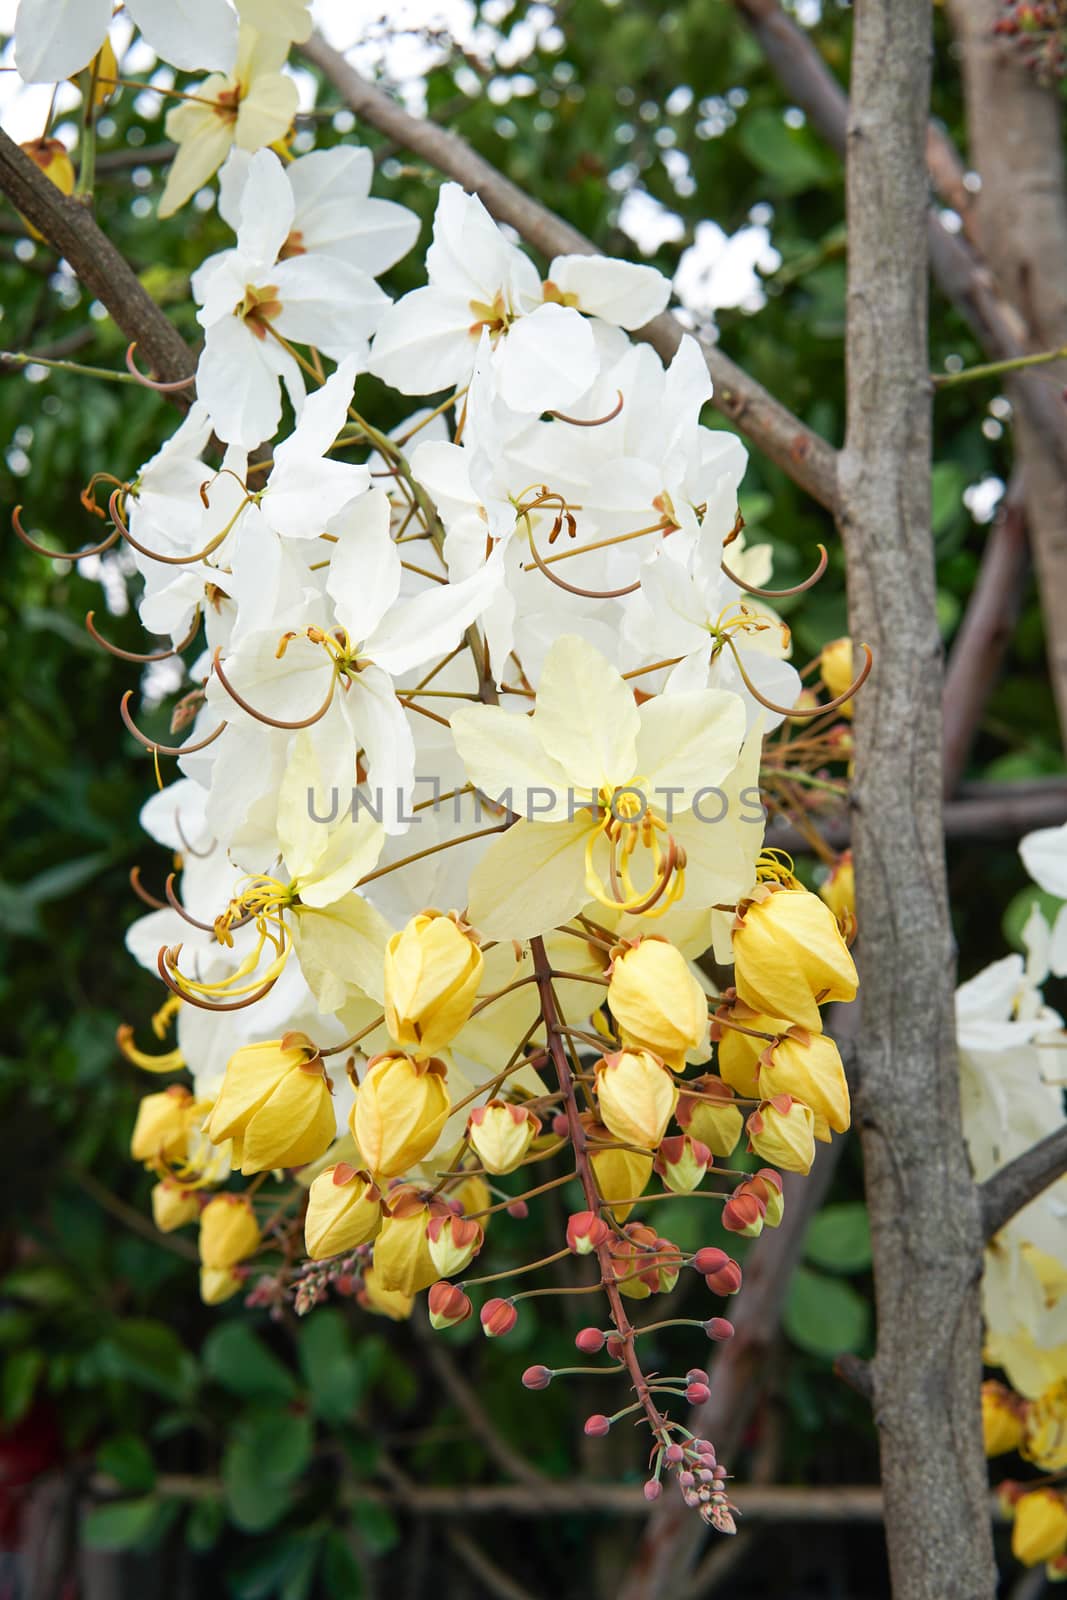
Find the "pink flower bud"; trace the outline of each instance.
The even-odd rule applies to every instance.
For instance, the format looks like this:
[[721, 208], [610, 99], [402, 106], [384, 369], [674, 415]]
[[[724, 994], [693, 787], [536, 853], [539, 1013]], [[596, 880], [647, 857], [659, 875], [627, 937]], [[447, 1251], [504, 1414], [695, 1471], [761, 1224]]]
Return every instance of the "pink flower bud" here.
[[552, 1121], [552, 1131], [558, 1138], [565, 1138], [569, 1136], [569, 1120], [566, 1112], [557, 1112]]
[[527, 1202], [520, 1199], [509, 1204], [506, 1209], [508, 1216], [516, 1220], [524, 1220], [528, 1218], [529, 1210]]
[[509, 1301], [495, 1296], [484, 1303], [480, 1313], [480, 1319], [483, 1330], [487, 1337], [500, 1337], [510, 1332], [516, 1324], [518, 1314], [514, 1305]]
[[662, 1485], [658, 1479], [651, 1479], [646, 1481], [643, 1487], [644, 1498], [649, 1502], [652, 1503], [658, 1500], [662, 1493]]
[[707, 1374], [704, 1370], [693, 1368], [688, 1371], [685, 1376], [685, 1382], [690, 1383], [699, 1382], [704, 1383], [708, 1382], [708, 1378]]
[[695, 1253], [692, 1262], [693, 1266], [698, 1273], [705, 1275], [717, 1273], [732, 1260], [725, 1251], [716, 1247], [703, 1247]]
[[606, 1337], [601, 1330], [591, 1327], [586, 1327], [579, 1331], [575, 1338], [575, 1345], [583, 1354], [593, 1355], [600, 1352], [604, 1346]]
[[710, 1389], [706, 1382], [695, 1382], [688, 1385], [685, 1392], [687, 1400], [692, 1404], [703, 1404], [710, 1396]]
[[623, 1344], [620, 1338], [616, 1335], [610, 1335], [607, 1340], [607, 1352], [610, 1357], [616, 1360], [621, 1360], [623, 1356]]
[[583, 1211], [571, 1215], [567, 1221], [566, 1235], [568, 1247], [571, 1251], [579, 1255], [589, 1255], [608, 1240], [610, 1231], [607, 1223], [593, 1211]]
[[717, 1272], [706, 1275], [705, 1281], [708, 1288], [714, 1295], [727, 1296], [737, 1293], [741, 1287], [742, 1281], [742, 1273], [739, 1264], [729, 1259], [727, 1264]]
[[684, 1488], [691, 1488], [695, 1482], [695, 1476], [690, 1470], [684, 1470], [678, 1474], [678, 1482]]
[[458, 1286], [444, 1281], [439, 1281], [430, 1287], [428, 1295], [428, 1308], [431, 1325], [436, 1331], [453, 1326], [465, 1320], [471, 1316], [473, 1308], [470, 1300]]
[[584, 1426], [584, 1432], [587, 1436], [596, 1437], [602, 1437], [608, 1434], [611, 1424], [610, 1419], [604, 1414], [592, 1414], [586, 1420]]
[[668, 1465], [679, 1465], [684, 1459], [684, 1449], [679, 1443], [671, 1443], [664, 1452], [664, 1459]]
[[714, 1458], [716, 1453], [715, 1448], [710, 1440], [702, 1438], [695, 1441], [695, 1447], [699, 1454], [707, 1458]]
[[704, 1331], [710, 1339], [720, 1342], [730, 1339], [734, 1334], [734, 1326], [727, 1318], [714, 1317], [704, 1322]]
[[744, 1192], [740, 1188], [725, 1203], [722, 1214], [722, 1225], [727, 1230], [748, 1237], [756, 1237], [763, 1229], [766, 1207], [752, 1191]]
[[554, 1374], [550, 1369], [540, 1365], [535, 1365], [526, 1369], [522, 1375], [521, 1384], [529, 1390], [543, 1390], [548, 1387]]

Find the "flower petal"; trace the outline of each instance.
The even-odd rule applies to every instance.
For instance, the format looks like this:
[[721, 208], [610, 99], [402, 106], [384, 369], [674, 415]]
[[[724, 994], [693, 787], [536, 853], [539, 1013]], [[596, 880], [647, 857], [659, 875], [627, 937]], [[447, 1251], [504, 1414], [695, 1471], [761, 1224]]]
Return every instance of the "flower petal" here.
[[494, 841], [472, 873], [469, 885], [469, 914], [472, 922], [486, 938], [523, 940], [546, 933], [579, 910], [587, 898], [584, 880], [584, 850], [590, 827], [589, 819], [580, 817], [571, 822], [545, 823], [520, 820]]

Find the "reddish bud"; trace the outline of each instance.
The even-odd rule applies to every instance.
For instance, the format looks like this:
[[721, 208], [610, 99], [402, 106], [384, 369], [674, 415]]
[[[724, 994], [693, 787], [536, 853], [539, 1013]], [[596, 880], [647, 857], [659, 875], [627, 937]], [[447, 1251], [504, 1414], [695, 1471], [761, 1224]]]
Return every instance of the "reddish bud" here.
[[499, 1337], [508, 1334], [515, 1326], [518, 1314], [514, 1305], [510, 1301], [494, 1296], [481, 1307], [480, 1319], [483, 1330], [487, 1337]]
[[428, 1308], [431, 1325], [436, 1331], [456, 1325], [470, 1317], [473, 1309], [470, 1299], [456, 1284], [440, 1281], [431, 1286], [428, 1293]]
[[704, 1331], [710, 1339], [721, 1342], [732, 1338], [734, 1334], [734, 1326], [728, 1319], [720, 1317], [713, 1317], [704, 1323]]
[[652, 1503], [658, 1500], [662, 1493], [662, 1485], [658, 1479], [651, 1479], [646, 1481], [643, 1487], [643, 1491], [644, 1497], [648, 1502]]
[[583, 1211], [572, 1215], [568, 1218], [566, 1233], [568, 1248], [577, 1255], [588, 1255], [606, 1242], [610, 1235], [610, 1230], [607, 1223], [593, 1211]]
[[584, 1426], [584, 1432], [587, 1436], [596, 1437], [603, 1437], [609, 1433], [611, 1424], [610, 1419], [604, 1414], [593, 1414], [586, 1419]]
[[569, 1120], [566, 1112], [558, 1112], [554, 1117], [551, 1124], [553, 1133], [560, 1138], [566, 1138], [569, 1134]]
[[710, 1389], [706, 1382], [695, 1382], [688, 1385], [685, 1392], [687, 1401], [692, 1404], [703, 1404], [710, 1396]]
[[706, 1383], [708, 1379], [707, 1373], [702, 1369], [693, 1368], [688, 1371], [685, 1376], [686, 1383], [702, 1382]]
[[693, 1257], [692, 1264], [696, 1271], [703, 1275], [712, 1274], [721, 1270], [731, 1259], [725, 1251], [716, 1247], [701, 1247]]
[[668, 1465], [679, 1465], [684, 1459], [684, 1449], [679, 1443], [671, 1443], [664, 1452], [664, 1459]]
[[579, 1331], [575, 1338], [575, 1345], [584, 1354], [593, 1355], [599, 1353], [604, 1347], [606, 1337], [602, 1331], [593, 1327], [586, 1327]]
[[506, 1209], [507, 1215], [516, 1220], [525, 1220], [529, 1214], [529, 1210], [528, 1205], [525, 1200], [516, 1200], [508, 1205]]
[[541, 1365], [535, 1365], [526, 1369], [522, 1375], [522, 1384], [529, 1390], [543, 1390], [547, 1388], [552, 1380], [554, 1374], [551, 1370]]
[[727, 1296], [737, 1293], [741, 1287], [742, 1281], [742, 1272], [739, 1264], [731, 1260], [719, 1271], [706, 1275], [705, 1281], [708, 1288], [714, 1295]]
[[756, 1237], [763, 1229], [766, 1207], [752, 1191], [744, 1192], [740, 1190], [732, 1195], [723, 1207], [722, 1218], [723, 1227], [727, 1230], [748, 1237]]
[[610, 1335], [607, 1340], [607, 1353], [612, 1359], [621, 1360], [624, 1352], [623, 1344], [620, 1338], [616, 1335]]

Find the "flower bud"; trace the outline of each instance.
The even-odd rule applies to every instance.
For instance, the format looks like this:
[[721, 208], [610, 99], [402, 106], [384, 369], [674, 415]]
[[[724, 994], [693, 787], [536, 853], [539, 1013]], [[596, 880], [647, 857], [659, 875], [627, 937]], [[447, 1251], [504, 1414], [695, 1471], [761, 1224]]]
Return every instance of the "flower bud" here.
[[[756, 1011], [737, 998], [734, 990], [729, 990], [727, 1002], [719, 1007], [712, 1022], [711, 1036], [717, 1043], [717, 1064], [720, 1077], [738, 1095], [748, 1099], [760, 1098], [758, 1079], [759, 1058], [769, 1043], [769, 1038], [785, 1032], [790, 1025], [788, 1021]], [[742, 1028], [754, 1031], [743, 1033]]]
[[586, 1436], [595, 1437], [604, 1437], [610, 1432], [611, 1420], [603, 1414], [592, 1414], [586, 1419], [583, 1430]]
[[432, 1217], [427, 1226], [427, 1237], [429, 1254], [438, 1275], [443, 1278], [452, 1277], [463, 1272], [480, 1250], [484, 1241], [484, 1232], [479, 1222], [449, 1214]]
[[521, 1221], [526, 1220], [529, 1214], [529, 1208], [527, 1202], [523, 1199], [515, 1199], [506, 1206], [506, 1214], [513, 1219]]
[[243, 1288], [245, 1279], [242, 1273], [235, 1271], [233, 1267], [215, 1268], [202, 1265], [199, 1282], [201, 1300], [205, 1305], [212, 1306], [220, 1304], [229, 1299]]
[[200, 1258], [204, 1268], [227, 1269], [253, 1254], [259, 1247], [261, 1240], [260, 1231], [251, 1202], [244, 1195], [226, 1193], [218, 1195], [208, 1202], [201, 1214], [198, 1245]]
[[382, 1282], [377, 1268], [373, 1266], [364, 1273], [362, 1289], [358, 1297], [359, 1304], [365, 1309], [394, 1321], [405, 1321], [410, 1317], [414, 1308], [414, 1296], [399, 1289], [387, 1288]]
[[684, 1459], [684, 1449], [679, 1443], [671, 1443], [664, 1452], [664, 1458], [666, 1463], [671, 1466], [676, 1466], [681, 1464]]
[[815, 1114], [824, 1118], [831, 1129], [842, 1134], [850, 1126], [850, 1098], [841, 1057], [833, 1039], [822, 1033], [812, 1034], [802, 1028], [794, 1027], [766, 1049], [760, 1058], [759, 1079], [761, 1098], [768, 1099], [784, 1094], [790, 1095], [810, 1107]]
[[688, 1384], [685, 1393], [687, 1401], [691, 1404], [703, 1404], [710, 1396], [710, 1389], [706, 1382], [696, 1382]]
[[[590, 1160], [597, 1187], [601, 1197], [612, 1205], [612, 1215], [617, 1222], [623, 1223], [633, 1208], [632, 1204], [616, 1204], [615, 1202], [634, 1199], [642, 1194], [647, 1185], [653, 1169], [653, 1157], [651, 1153], [613, 1148], [590, 1148]], [[587, 1125], [587, 1132], [592, 1138], [606, 1140], [610, 1138], [607, 1128], [594, 1122]]]
[[688, 1133], [707, 1147], [713, 1155], [721, 1159], [730, 1158], [740, 1139], [744, 1123], [742, 1112], [733, 1102], [733, 1090], [714, 1076], [708, 1075], [687, 1082], [687, 1089], [694, 1091], [681, 1093], [676, 1114], [679, 1125]]
[[854, 963], [831, 911], [818, 897], [801, 887], [761, 884], [750, 901], [743, 902], [734, 922], [732, 938], [737, 993], [752, 1009], [789, 1020], [816, 1033], [821, 1031], [820, 1003], [852, 1000], [857, 993], [858, 979]]
[[717, 1247], [704, 1246], [697, 1250], [693, 1257], [691, 1264], [698, 1273], [704, 1275], [716, 1272], [722, 1269], [731, 1259], [725, 1251]]
[[709, 1338], [718, 1342], [723, 1342], [733, 1337], [734, 1333], [734, 1326], [728, 1319], [720, 1317], [714, 1317], [709, 1319], [703, 1324], [705, 1333]]
[[577, 1255], [587, 1255], [592, 1253], [609, 1239], [611, 1231], [607, 1223], [596, 1213], [589, 1211], [583, 1211], [572, 1215], [568, 1218], [566, 1234], [568, 1248]]
[[207, 1129], [208, 1136], [215, 1145], [233, 1139], [232, 1164], [246, 1174], [277, 1168], [301, 1166], [323, 1155], [337, 1134], [332, 1097], [332, 1087], [313, 1045], [301, 1034], [292, 1034], [280, 1039], [243, 1046], [231, 1056]]
[[1018, 1450], [1023, 1440], [1023, 1422], [1022, 1409], [1015, 1395], [1004, 1385], [992, 1379], [982, 1383], [981, 1392], [982, 1426], [985, 1455], [990, 1457]]
[[622, 1295], [635, 1299], [644, 1299], [657, 1292], [669, 1292], [677, 1281], [682, 1260], [681, 1254], [673, 1243], [656, 1235], [654, 1229], [643, 1223], [626, 1224], [623, 1238], [614, 1240], [611, 1247], [611, 1269]]
[[430, 1251], [426, 1228], [431, 1218], [445, 1209], [438, 1203], [434, 1210], [413, 1186], [402, 1186], [390, 1192], [383, 1204], [383, 1221], [374, 1245], [374, 1265], [381, 1287], [388, 1292], [395, 1291], [410, 1297], [432, 1284], [439, 1275]]
[[377, 1177], [401, 1176], [432, 1151], [448, 1116], [450, 1105], [445, 1064], [436, 1058], [418, 1061], [401, 1053], [386, 1053], [373, 1058], [359, 1087], [349, 1124], [358, 1149], [369, 1170]]
[[742, 1284], [742, 1271], [740, 1265], [729, 1258], [723, 1267], [712, 1273], [705, 1275], [705, 1283], [710, 1292], [716, 1295], [725, 1297], [738, 1293]]
[[554, 1375], [551, 1370], [543, 1366], [535, 1365], [526, 1369], [522, 1375], [522, 1385], [529, 1390], [536, 1391], [547, 1389]]
[[662, 1139], [679, 1098], [677, 1087], [659, 1058], [646, 1050], [622, 1050], [600, 1059], [595, 1068], [596, 1090], [601, 1118], [613, 1136], [623, 1143], [654, 1149]]
[[727, 1231], [751, 1238], [758, 1237], [764, 1226], [765, 1206], [754, 1194], [739, 1187], [724, 1204], [722, 1215], [722, 1225]]
[[483, 1331], [487, 1337], [493, 1338], [508, 1335], [516, 1325], [518, 1314], [514, 1305], [508, 1300], [495, 1297], [485, 1302], [481, 1309], [480, 1318]]
[[773, 1228], [779, 1226], [784, 1214], [784, 1199], [781, 1175], [772, 1168], [762, 1168], [754, 1175], [746, 1181], [746, 1185], [763, 1203], [765, 1207], [764, 1221], [766, 1225]]
[[643, 1487], [643, 1494], [646, 1501], [652, 1504], [659, 1499], [662, 1493], [662, 1483], [657, 1479], [651, 1479], [646, 1481]]
[[437, 1331], [454, 1326], [468, 1319], [472, 1314], [473, 1309], [470, 1299], [457, 1285], [439, 1281], [430, 1287], [428, 1295], [428, 1309], [431, 1326]]
[[[57, 138], [41, 137], [21, 144], [20, 148], [38, 168], [45, 177], [64, 195], [71, 196], [75, 185], [75, 171], [65, 145]], [[42, 241], [44, 236], [30, 221], [19, 213], [20, 220], [30, 236], [37, 241]]]
[[625, 1047], [654, 1052], [670, 1068], [678, 1073], [684, 1069], [687, 1052], [698, 1050], [708, 1042], [708, 1004], [704, 992], [678, 948], [658, 936], [644, 936], [622, 950], [612, 963], [607, 1001]]
[[[831, 698], [836, 698], [847, 690], [854, 680], [852, 640], [846, 636], [831, 641], [823, 647], [820, 656], [820, 676]], [[851, 718], [853, 714], [853, 702], [849, 699], [839, 709], [841, 716]]]
[[855, 924], [855, 877], [852, 851], [846, 848], [837, 859], [828, 876], [819, 887], [819, 896], [829, 908], [843, 929], [853, 928]]
[[575, 1339], [575, 1346], [584, 1354], [593, 1355], [599, 1353], [604, 1347], [606, 1336], [601, 1330], [591, 1327], [587, 1327], [580, 1330]]
[[[1001, 1448], [1018, 1448], [1023, 1456], [1047, 1473], [1060, 1473], [1067, 1467], [1067, 1382], [1061, 1381], [1048, 1388], [1037, 1400], [1023, 1407], [1009, 1391], [1001, 1390], [1001, 1436], [1007, 1436], [1010, 1426], [1009, 1418], [1003, 1414], [1014, 1401], [1016, 1423], [1022, 1417], [1023, 1437], [1021, 1443], [1010, 1444]], [[987, 1412], [987, 1389], [1002, 1389], [1000, 1385], [983, 1385], [983, 1423]]]
[[381, 1227], [381, 1195], [368, 1174], [346, 1163], [337, 1163], [324, 1169], [310, 1185], [305, 1223], [305, 1247], [311, 1260], [320, 1260], [351, 1251], [375, 1238]]
[[183, 1188], [175, 1179], [167, 1178], [155, 1184], [151, 1194], [152, 1213], [155, 1225], [161, 1232], [168, 1233], [198, 1219], [200, 1210], [198, 1190]]
[[749, 1118], [747, 1125], [751, 1150], [762, 1158], [787, 1171], [809, 1172], [814, 1159], [815, 1131], [815, 1117], [810, 1108], [787, 1093], [763, 1102]]
[[454, 1039], [470, 1017], [483, 972], [484, 958], [473, 935], [460, 927], [454, 918], [429, 910], [414, 917], [388, 941], [385, 957], [385, 1013], [388, 1032], [398, 1045], [420, 1057], [436, 1055]]
[[165, 1090], [143, 1096], [140, 1100], [129, 1152], [133, 1159], [151, 1166], [179, 1161], [185, 1156], [190, 1129], [197, 1116], [205, 1109], [204, 1102], [196, 1101], [187, 1087], [173, 1084]]
[[1054, 1560], [1062, 1554], [1067, 1546], [1067, 1507], [1063, 1495], [1048, 1487], [1022, 1494], [1016, 1503], [1012, 1540], [1012, 1553], [1025, 1566], [1033, 1566], [1041, 1562]]
[[707, 1145], [687, 1134], [664, 1139], [660, 1145], [654, 1168], [662, 1178], [667, 1188], [678, 1194], [690, 1193], [698, 1187], [712, 1163], [712, 1154]]
[[486, 1104], [474, 1108], [470, 1114], [467, 1130], [469, 1142], [488, 1172], [494, 1175], [510, 1173], [520, 1165], [541, 1127], [541, 1123], [534, 1113], [523, 1106], [490, 1099]]

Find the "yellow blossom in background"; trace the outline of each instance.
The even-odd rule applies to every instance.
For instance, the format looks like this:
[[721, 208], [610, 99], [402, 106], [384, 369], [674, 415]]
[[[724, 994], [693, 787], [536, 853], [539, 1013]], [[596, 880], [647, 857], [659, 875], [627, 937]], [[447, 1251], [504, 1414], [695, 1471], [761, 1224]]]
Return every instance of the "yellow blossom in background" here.
[[162, 1163], [170, 1164], [180, 1161], [185, 1157], [190, 1133], [198, 1119], [208, 1107], [206, 1102], [196, 1100], [189, 1089], [180, 1085], [172, 1085], [165, 1090], [141, 1097], [129, 1150], [133, 1159], [152, 1166]]
[[469, 1142], [487, 1171], [494, 1175], [502, 1175], [512, 1171], [521, 1163], [541, 1126], [540, 1120], [523, 1106], [493, 1100], [471, 1111], [468, 1127]]
[[[820, 656], [820, 676], [831, 697], [835, 698], [845, 692], [853, 681], [853, 648], [851, 639], [846, 636], [834, 640], [823, 647]], [[841, 715], [850, 718], [853, 713], [853, 700], [848, 700], [839, 709]]]
[[991, 1457], [1019, 1449], [1023, 1436], [1022, 1405], [1011, 1391], [995, 1380], [988, 1380], [982, 1384], [981, 1397], [983, 1440], [986, 1456]]
[[304, 1228], [307, 1253], [311, 1259], [318, 1260], [350, 1251], [374, 1238], [381, 1227], [381, 1195], [367, 1173], [342, 1162], [326, 1168], [310, 1185]]
[[395, 1321], [406, 1321], [414, 1311], [414, 1295], [395, 1289], [387, 1289], [382, 1282], [380, 1273], [372, 1267], [364, 1274], [362, 1290], [359, 1297], [360, 1303], [365, 1309]]
[[687, 1081], [680, 1097], [677, 1109], [677, 1121], [685, 1131], [708, 1147], [714, 1157], [725, 1159], [732, 1155], [741, 1137], [744, 1124], [743, 1112], [734, 1102], [733, 1091], [729, 1085], [711, 1075]]
[[261, 1240], [260, 1230], [251, 1202], [240, 1194], [219, 1194], [207, 1203], [201, 1215], [198, 1245], [201, 1262], [205, 1268], [224, 1269], [230, 1268], [254, 1253], [259, 1247]]
[[[643, 1193], [652, 1174], [654, 1159], [652, 1153], [618, 1148], [591, 1148], [591, 1166], [598, 1190], [603, 1200], [611, 1203], [613, 1216], [618, 1223], [625, 1222], [633, 1208], [632, 1204], [619, 1204], [615, 1202], [631, 1201]], [[587, 1126], [587, 1136], [593, 1140], [610, 1141], [610, 1133], [606, 1127], [592, 1122]]]
[[450, 1100], [446, 1079], [448, 1070], [440, 1059], [416, 1060], [402, 1053], [387, 1053], [372, 1060], [358, 1090], [350, 1121], [352, 1132], [362, 1159], [373, 1174], [380, 1177], [400, 1176], [431, 1152], [448, 1116]]
[[1012, 1537], [1012, 1550], [1017, 1560], [1028, 1566], [1052, 1560], [1061, 1555], [1067, 1547], [1067, 1507], [1063, 1495], [1051, 1489], [1039, 1489], [1022, 1495], [1015, 1504]]
[[231, 1267], [217, 1268], [202, 1266], [200, 1274], [200, 1294], [204, 1304], [213, 1306], [223, 1303], [241, 1290], [244, 1285], [244, 1278]]
[[404, 1187], [393, 1191], [384, 1204], [382, 1226], [374, 1245], [374, 1268], [382, 1290], [411, 1296], [426, 1288], [438, 1278], [438, 1272], [431, 1255], [427, 1235], [427, 1225], [434, 1213], [416, 1190]]
[[623, 1044], [653, 1051], [674, 1071], [682, 1072], [688, 1055], [707, 1045], [709, 1031], [707, 998], [680, 951], [664, 939], [655, 936], [642, 938], [615, 956], [611, 969], [607, 1002], [619, 1029]]
[[831, 911], [818, 897], [803, 888], [763, 884], [740, 907], [732, 932], [736, 990], [740, 998], [755, 1010], [783, 1017], [816, 1033], [822, 1028], [819, 1005], [829, 1001], [850, 1001], [856, 996], [858, 981], [855, 965]]
[[385, 1023], [394, 1042], [420, 1056], [433, 1056], [449, 1045], [470, 1017], [484, 969], [484, 959], [473, 934], [460, 928], [453, 918], [429, 910], [411, 919], [387, 944], [385, 959]]
[[299, 1165], [318, 1159], [328, 1148], [337, 1132], [331, 1086], [315, 1047], [299, 1033], [281, 1039], [244, 1046], [231, 1057], [206, 1132], [215, 1144], [233, 1139], [232, 1164], [246, 1174]]
[[198, 1219], [200, 1212], [199, 1196], [196, 1190], [184, 1188], [174, 1179], [167, 1178], [156, 1184], [152, 1190], [151, 1199], [153, 1218], [156, 1226], [161, 1232], [168, 1233]]
[[659, 1058], [646, 1050], [622, 1050], [601, 1059], [595, 1069], [596, 1091], [601, 1117], [610, 1132], [621, 1142], [653, 1150], [662, 1140], [678, 1099], [678, 1090], [671, 1076]]
[[1048, 1474], [1067, 1470], [1067, 1381], [1061, 1381], [1025, 1407], [1021, 1444], [1017, 1447], [1025, 1458]]
[[810, 1171], [815, 1152], [815, 1116], [809, 1107], [785, 1093], [765, 1102], [749, 1117], [747, 1125], [751, 1149], [763, 1159], [784, 1170], [805, 1174]]
[[811, 1108], [817, 1117], [822, 1116], [834, 1131], [844, 1133], [850, 1125], [850, 1096], [840, 1055], [836, 1043], [825, 1034], [812, 1034], [801, 1028], [793, 1028], [766, 1049], [760, 1058], [759, 1081], [761, 1094], [768, 1099], [784, 1094], [791, 1095]]
[[819, 895], [832, 912], [841, 927], [846, 928], [855, 922], [855, 875], [852, 851], [848, 849], [841, 853], [827, 877], [819, 887]]
[[712, 1038], [717, 1041], [716, 1061], [721, 1079], [743, 1098], [760, 1098], [758, 1075], [759, 1059], [771, 1039], [785, 1032], [791, 1026], [787, 1020], [756, 1011], [735, 997], [717, 1011], [712, 1027]]

